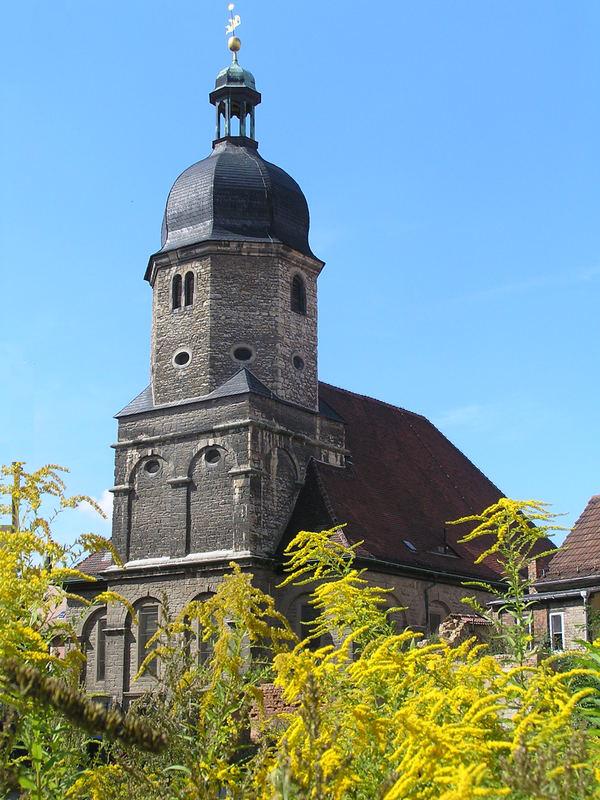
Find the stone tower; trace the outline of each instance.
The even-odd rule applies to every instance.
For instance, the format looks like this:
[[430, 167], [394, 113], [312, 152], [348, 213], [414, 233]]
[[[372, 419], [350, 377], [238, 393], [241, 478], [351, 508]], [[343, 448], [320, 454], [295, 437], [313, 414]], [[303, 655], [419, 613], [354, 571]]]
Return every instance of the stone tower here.
[[74, 581], [71, 588], [91, 600], [105, 588], [127, 597], [136, 615], [118, 603], [84, 609], [71, 597], [69, 609], [87, 654], [85, 684], [98, 697], [127, 705], [153, 687], [160, 665], [136, 677], [164, 610], [165, 596], [172, 615], [181, 612], [190, 600], [202, 601], [217, 590], [232, 561], [253, 574], [255, 585], [271, 594], [300, 637], [314, 614], [305, 586], [280, 586], [284, 545], [300, 530], [320, 530], [344, 523], [339, 539], [357, 547], [358, 564], [371, 584], [387, 588], [391, 607], [405, 608], [396, 621], [433, 634], [448, 613], [461, 613], [465, 579], [502, 583], [492, 564], [477, 562], [477, 543], [462, 544], [459, 533], [446, 530], [446, 521], [477, 513], [498, 500], [502, 493], [423, 416], [317, 381], [317, 277], [324, 264], [312, 254], [308, 240], [309, 218], [306, 200], [294, 179], [261, 157], [255, 137], [255, 112], [261, 98], [252, 75], [238, 64], [239, 39], [232, 37], [233, 63], [219, 73], [210, 100], [216, 109], [216, 133], [211, 155], [184, 171], [172, 186], [165, 209], [161, 249], [150, 257], [145, 276], [153, 291], [151, 384], [119, 413], [115, 460], [113, 543], [126, 563], [113, 563], [110, 552], [91, 555], [78, 566], [97, 579], [96, 583]]
[[216, 134], [211, 155], [186, 169], [176, 180], [168, 196], [163, 223], [161, 249], [150, 257], [145, 276], [153, 290], [151, 385], [119, 414], [119, 434], [116, 451], [113, 541], [128, 563], [159, 559], [177, 562], [233, 554], [272, 556], [288, 522], [310, 458], [343, 465], [344, 430], [336, 416], [319, 413], [317, 366], [317, 277], [324, 264], [314, 256], [308, 244], [309, 216], [306, 200], [298, 184], [280, 168], [262, 159], [255, 136], [255, 111], [261, 99], [252, 74], [240, 66], [235, 50], [232, 63], [218, 74], [210, 99], [216, 110]]

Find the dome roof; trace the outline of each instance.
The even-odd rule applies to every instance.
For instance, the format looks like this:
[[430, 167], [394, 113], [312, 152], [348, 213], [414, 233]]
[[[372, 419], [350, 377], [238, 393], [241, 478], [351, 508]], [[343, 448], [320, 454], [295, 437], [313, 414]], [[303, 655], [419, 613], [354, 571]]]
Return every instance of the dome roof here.
[[309, 217], [307, 202], [298, 184], [280, 168], [263, 159], [248, 138], [237, 143], [230, 138], [216, 142], [211, 155], [188, 168], [177, 178], [168, 196], [163, 222], [161, 253], [205, 241], [237, 240], [281, 243], [314, 258], [308, 243]]
[[220, 89], [226, 87], [237, 87], [242, 86], [256, 90], [255, 78], [251, 72], [242, 68], [236, 59], [227, 67], [221, 70], [218, 74], [215, 83], [215, 89]]

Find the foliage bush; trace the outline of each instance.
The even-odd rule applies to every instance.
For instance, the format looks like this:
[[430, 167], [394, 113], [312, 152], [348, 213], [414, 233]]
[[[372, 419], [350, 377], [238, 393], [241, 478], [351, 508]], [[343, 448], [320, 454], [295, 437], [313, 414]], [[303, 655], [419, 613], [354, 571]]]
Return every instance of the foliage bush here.
[[[75, 641], [64, 659], [51, 654], [51, 643], [57, 635], [70, 636], [64, 624], [52, 619], [51, 610], [70, 570], [69, 554], [52, 539], [48, 525], [37, 523], [38, 496], [20, 497], [35, 512], [24, 531], [0, 531], [0, 686], [3, 717], [0, 735], [0, 774], [5, 797], [11, 785], [20, 785], [24, 797], [48, 800], [148, 800], [234, 798], [274, 800], [365, 800], [498, 798], [575, 800], [600, 797], [600, 738], [582, 711], [584, 701], [596, 695], [591, 682], [600, 676], [599, 665], [594, 657], [557, 672], [551, 659], [507, 670], [481, 646], [469, 641], [454, 649], [443, 642], [427, 642], [412, 630], [395, 630], [383, 590], [369, 585], [354, 563], [354, 548], [341, 545], [336, 531], [300, 532], [288, 548], [285, 583], [308, 586], [317, 616], [300, 642], [268, 596], [252, 585], [252, 577], [233, 565], [214, 596], [204, 603], [192, 603], [176, 616], [167, 613], [147, 658], [161, 660], [155, 693], [138, 700], [128, 715], [111, 726], [101, 715], [94, 716], [76, 687], [82, 656]], [[279, 690], [286, 709], [275, 717], [261, 713], [264, 683], [273, 683]], [[73, 504], [48, 472], [27, 479], [41, 491], [49, 485], [62, 508]], [[200, 662], [188, 644], [196, 635], [212, 646], [210, 655]], [[334, 644], [318, 646], [325, 633]], [[73, 713], [64, 717], [65, 696]], [[103, 602], [119, 602], [118, 597], [104, 597]], [[90, 739], [90, 729], [103, 737]]]

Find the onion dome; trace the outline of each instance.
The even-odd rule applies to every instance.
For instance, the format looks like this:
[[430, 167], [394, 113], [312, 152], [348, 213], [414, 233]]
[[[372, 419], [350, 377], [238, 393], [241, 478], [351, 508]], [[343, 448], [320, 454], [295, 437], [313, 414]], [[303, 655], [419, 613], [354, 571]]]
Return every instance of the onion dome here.
[[314, 258], [308, 242], [309, 214], [307, 202], [298, 184], [285, 171], [261, 158], [255, 138], [255, 110], [261, 99], [252, 74], [240, 66], [237, 57], [240, 41], [234, 36], [229, 43], [234, 56], [231, 64], [217, 75], [215, 86], [209, 97], [216, 110], [216, 134], [211, 155], [188, 168], [177, 178], [169, 194], [163, 219], [161, 253], [206, 241], [245, 241], [282, 243], [301, 253]]
[[237, 240], [242, 241], [275, 242], [287, 245], [303, 254], [314, 257], [308, 244], [309, 214], [307, 202], [298, 184], [282, 169], [262, 159], [254, 145], [237, 141], [231, 136], [216, 142], [210, 156], [188, 168], [177, 178], [168, 197], [163, 223], [161, 253], [205, 241]]

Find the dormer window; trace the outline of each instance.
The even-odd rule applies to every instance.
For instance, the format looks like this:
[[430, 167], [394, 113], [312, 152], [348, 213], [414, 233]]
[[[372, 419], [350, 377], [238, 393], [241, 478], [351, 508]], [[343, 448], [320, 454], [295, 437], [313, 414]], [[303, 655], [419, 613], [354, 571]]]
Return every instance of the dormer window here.
[[457, 554], [446, 544], [435, 546], [430, 552], [437, 554], [435, 555], [440, 555], [458, 558]]
[[184, 287], [184, 306], [190, 306], [193, 304], [194, 294], [194, 272], [187, 272], [185, 276]]
[[295, 275], [292, 281], [291, 288], [291, 310], [299, 314], [306, 315], [306, 291], [304, 281], [300, 275]]
[[182, 278], [180, 274], [176, 274], [173, 278], [172, 283], [172, 309], [177, 309], [181, 308], [182, 298]]

